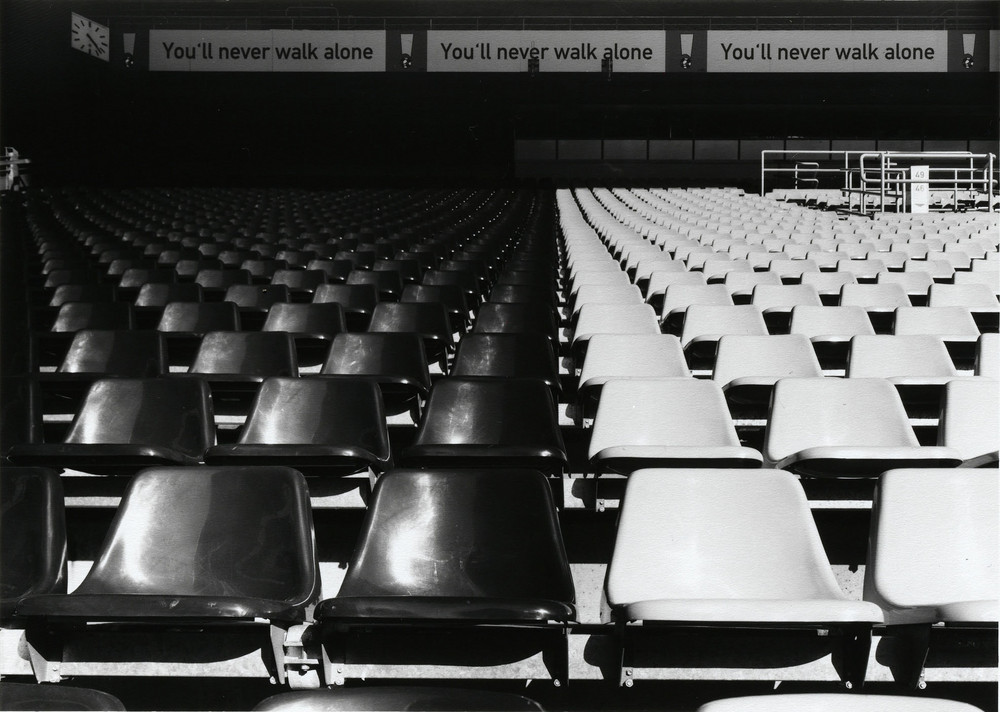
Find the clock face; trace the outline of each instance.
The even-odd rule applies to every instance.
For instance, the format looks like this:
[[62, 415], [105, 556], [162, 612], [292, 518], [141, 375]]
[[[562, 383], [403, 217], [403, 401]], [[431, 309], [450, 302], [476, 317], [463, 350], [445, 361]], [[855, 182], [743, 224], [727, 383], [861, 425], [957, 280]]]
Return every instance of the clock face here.
[[108, 28], [72, 12], [71, 23], [71, 47], [106, 61], [110, 60], [109, 43], [109, 32]]

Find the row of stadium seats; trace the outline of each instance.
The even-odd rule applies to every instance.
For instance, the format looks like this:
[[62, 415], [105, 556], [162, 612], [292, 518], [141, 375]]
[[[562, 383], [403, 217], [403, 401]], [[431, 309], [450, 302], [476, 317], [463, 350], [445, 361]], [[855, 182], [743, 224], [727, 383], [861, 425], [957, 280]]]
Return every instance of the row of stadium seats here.
[[[277, 678], [320, 666], [325, 682], [342, 682], [353, 663], [370, 676], [370, 655], [401, 663], [372, 640], [382, 634], [427, 635], [429, 630], [449, 630], [455, 638], [526, 633], [530, 643], [547, 651], [546, 669], [565, 684], [568, 671], [566, 634], [577, 618], [575, 592], [552, 493], [541, 473], [520, 469], [396, 469], [379, 477], [347, 574], [336, 597], [323, 600], [305, 477], [288, 467], [147, 468], [131, 480], [94, 567], [76, 590], [66, 595], [62, 491], [57, 473], [46, 469], [10, 468], [4, 470], [5, 614], [26, 629], [36, 675], [43, 681], [59, 681], [63, 645], [83, 634], [78, 624], [101, 622], [201, 626], [256, 622], [262, 636], [269, 625]], [[792, 474], [781, 470], [653, 469], [634, 471], [628, 481], [605, 585], [604, 621], [611, 624], [621, 654], [618, 680], [630, 687], [637, 668], [671, 647], [670, 632], [697, 636], [752, 627], [781, 632], [825, 630], [842, 652], [840, 676], [854, 685], [864, 682], [872, 629], [927, 649], [942, 635], [972, 636], [983, 630], [995, 637], [998, 482], [994, 471], [895, 469], [880, 476], [873, 509], [871, 541], [863, 601], [848, 600], [835, 580], [802, 489]], [[469, 664], [501, 664], [504, 648], [478, 651], [493, 661], [445, 645], [441, 653], [466, 655]], [[289, 656], [293, 647], [301, 654], [314, 643], [324, 646], [325, 655]], [[908, 673], [918, 681], [924, 655]], [[959, 624], [954, 630], [931, 629], [941, 622]]]

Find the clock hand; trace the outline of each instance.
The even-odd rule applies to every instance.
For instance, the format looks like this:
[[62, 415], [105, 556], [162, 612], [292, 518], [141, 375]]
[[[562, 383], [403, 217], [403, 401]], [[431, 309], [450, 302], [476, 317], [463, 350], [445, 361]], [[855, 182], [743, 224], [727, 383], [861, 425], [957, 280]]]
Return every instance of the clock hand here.
[[95, 48], [100, 50], [101, 48], [100, 46], [89, 33], [86, 36], [89, 41], [93, 44]]

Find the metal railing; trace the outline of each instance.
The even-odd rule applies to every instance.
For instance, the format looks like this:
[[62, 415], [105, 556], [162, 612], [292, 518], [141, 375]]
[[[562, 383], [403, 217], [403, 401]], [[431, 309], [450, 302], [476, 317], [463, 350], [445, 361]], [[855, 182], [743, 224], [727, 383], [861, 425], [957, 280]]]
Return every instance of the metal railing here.
[[[841, 191], [847, 199], [849, 208], [864, 214], [888, 211], [905, 212], [911, 207], [910, 192], [914, 184], [926, 185], [931, 195], [941, 198], [943, 192], [950, 195], [952, 210], [964, 203], [986, 201], [989, 212], [994, 212], [998, 191], [997, 155], [990, 153], [976, 153], [965, 151], [928, 151], [920, 152], [769, 149], [761, 151], [761, 195], [765, 194], [769, 177], [789, 175], [798, 189], [809, 179], [812, 187], [819, 187], [821, 175], [837, 176]], [[909, 174], [912, 165], [928, 165], [928, 178], [913, 179]], [[815, 161], [802, 161], [803, 157], [820, 159]]]

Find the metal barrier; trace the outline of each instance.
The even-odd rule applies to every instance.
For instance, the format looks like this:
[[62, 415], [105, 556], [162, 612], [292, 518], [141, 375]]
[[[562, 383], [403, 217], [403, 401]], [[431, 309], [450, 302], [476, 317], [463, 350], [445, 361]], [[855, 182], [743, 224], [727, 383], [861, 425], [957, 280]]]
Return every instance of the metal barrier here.
[[2, 156], [0, 156], [0, 192], [10, 190], [27, 187], [22, 173], [22, 168], [30, 164], [30, 160], [20, 157], [18, 151], [10, 147], [4, 147]]
[[[790, 175], [799, 190], [805, 181], [818, 188], [822, 175], [840, 176], [839, 184], [850, 210], [865, 214], [890, 211], [906, 212], [911, 208], [910, 193], [914, 184], [925, 184], [932, 195], [951, 194], [951, 209], [958, 209], [959, 205], [986, 201], [988, 212], [994, 212], [998, 189], [997, 156], [991, 153], [949, 152], [839, 151], [779, 149], [761, 150], [761, 196], [765, 194], [768, 176]], [[909, 169], [915, 165], [927, 165], [927, 178], [912, 179]], [[818, 160], [805, 162], [802, 158], [814, 158]], [[773, 165], [783, 161], [785, 165]]]

